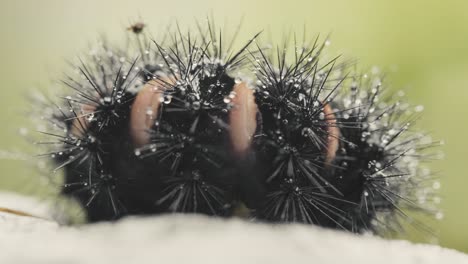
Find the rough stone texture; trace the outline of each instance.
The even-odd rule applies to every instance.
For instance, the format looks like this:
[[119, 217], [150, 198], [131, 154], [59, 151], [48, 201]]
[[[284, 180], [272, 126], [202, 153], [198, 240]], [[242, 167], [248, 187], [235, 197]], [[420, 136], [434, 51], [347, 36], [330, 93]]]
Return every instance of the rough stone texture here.
[[[390, 263], [406, 264], [421, 263], [427, 264], [436, 263], [468, 263], [468, 256], [454, 250], [446, 249], [431, 245], [414, 244], [404, 241], [390, 241], [368, 236], [358, 236], [346, 233], [322, 229], [314, 226], [288, 225], [275, 226], [251, 223], [237, 219], [226, 220], [190, 215], [179, 215], [139, 218], [127, 218], [115, 223], [103, 223], [78, 227], [63, 227], [52, 221], [0, 213], [0, 263], [45, 263], [49, 264], [60, 263], [185, 263], [296, 263], [377, 263], [381, 264]], [[45, 217], [49, 211], [46, 206], [32, 199], [10, 194], [0, 193], [0, 206], [19, 209]]]

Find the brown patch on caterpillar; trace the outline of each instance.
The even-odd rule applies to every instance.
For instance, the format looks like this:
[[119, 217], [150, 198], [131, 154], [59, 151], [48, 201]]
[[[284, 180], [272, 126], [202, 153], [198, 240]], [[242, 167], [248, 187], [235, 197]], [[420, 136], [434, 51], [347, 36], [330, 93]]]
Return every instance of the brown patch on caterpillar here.
[[174, 80], [165, 78], [163, 79], [152, 80], [146, 83], [142, 89], [140, 90], [133, 103], [130, 115], [130, 134], [135, 147], [141, 147], [150, 142], [150, 134], [148, 133], [149, 129], [153, 126], [158, 114], [160, 108], [162, 96], [168, 85], [172, 85], [175, 81]]
[[325, 161], [325, 165], [328, 166], [332, 163], [336, 156], [336, 153], [339, 147], [339, 144], [340, 130], [337, 126], [336, 121], [336, 117], [330, 105], [328, 103], [324, 105], [323, 110], [324, 115], [327, 122], [327, 144]]
[[243, 155], [250, 148], [253, 136], [257, 127], [256, 118], [258, 110], [257, 106], [255, 102], [255, 97], [252, 89], [248, 88], [247, 84], [243, 82], [235, 85], [233, 92], [236, 96], [232, 99], [233, 109], [232, 108], [229, 115], [230, 129], [230, 137], [233, 150], [236, 155]]

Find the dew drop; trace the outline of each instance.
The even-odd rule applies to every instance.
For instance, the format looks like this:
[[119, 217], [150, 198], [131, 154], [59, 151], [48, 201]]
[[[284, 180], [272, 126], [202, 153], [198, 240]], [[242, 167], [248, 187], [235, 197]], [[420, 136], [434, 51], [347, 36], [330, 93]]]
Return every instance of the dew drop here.
[[24, 136], [28, 134], [28, 129], [23, 127], [24, 128], [20, 128], [19, 130], [19, 134], [22, 136]]
[[151, 116], [153, 115], [153, 110], [150, 108], [149, 107], [146, 111], [146, 115]]
[[298, 96], [299, 101], [301, 101], [305, 99], [305, 95], [303, 93], [299, 93]]
[[417, 106], [413, 109], [417, 112], [422, 112], [424, 110], [424, 106], [423, 105], [419, 105]]
[[192, 104], [192, 109], [197, 110], [199, 110], [201, 106], [200, 101], [194, 101]]
[[309, 137], [313, 132], [311, 128], [307, 127], [306, 127], [304, 128], [303, 128], [301, 132], [302, 136], [307, 137]]
[[170, 95], [169, 95], [165, 96], [165, 98], [163, 99], [163, 103], [166, 104], [170, 104], [172, 100], [172, 96]]
[[86, 119], [87, 119], [88, 122], [92, 122], [94, 119], [94, 113], [93, 113], [89, 115], [88, 115]]
[[150, 151], [154, 153], [155, 152], [157, 151], [157, 146], [154, 144], [153, 143], [150, 147]]
[[319, 113], [319, 118], [320, 120], [324, 120], [325, 118], [325, 114], [322, 112]]

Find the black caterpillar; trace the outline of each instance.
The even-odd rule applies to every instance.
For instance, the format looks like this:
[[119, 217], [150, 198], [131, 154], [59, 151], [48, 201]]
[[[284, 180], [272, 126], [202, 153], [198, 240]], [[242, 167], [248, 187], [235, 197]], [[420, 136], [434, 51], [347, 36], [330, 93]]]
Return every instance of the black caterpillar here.
[[336, 59], [324, 60], [322, 54], [327, 42], [320, 42], [318, 37], [311, 45], [300, 46], [295, 40], [293, 49], [265, 49], [256, 42], [257, 35], [248, 40], [236, 51], [209, 22], [207, 30], [199, 26], [199, 32], [185, 34], [179, 29], [159, 43], [144, 36], [144, 24], [139, 23], [129, 28], [139, 47], [138, 56], [131, 57], [129, 51], [115, 48], [103, 42], [77, 65], [75, 74], [64, 78], [62, 83], [68, 89], [59, 104], [45, 102], [40, 105], [43, 119], [49, 120], [43, 133], [49, 138], [40, 142], [48, 147], [45, 156], [51, 156], [57, 170], [63, 169], [65, 176], [61, 190], [64, 195], [76, 199], [82, 206], [90, 222], [113, 220], [129, 215], [148, 215], [166, 213], [196, 213], [224, 217], [243, 215], [259, 221], [305, 223], [357, 232], [382, 233], [401, 230], [401, 219], [421, 227], [425, 225], [414, 220], [409, 213], [417, 211], [435, 215], [432, 205], [433, 190], [430, 185], [431, 175], [420, 163], [433, 158], [433, 147], [439, 144], [413, 128], [421, 107], [412, 107], [399, 95], [386, 91], [383, 76], [357, 73], [352, 63]]

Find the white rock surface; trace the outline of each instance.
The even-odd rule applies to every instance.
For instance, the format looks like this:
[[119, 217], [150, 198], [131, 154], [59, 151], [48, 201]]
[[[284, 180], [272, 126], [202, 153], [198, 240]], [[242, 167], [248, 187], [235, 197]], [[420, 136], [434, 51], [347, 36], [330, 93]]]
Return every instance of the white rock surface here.
[[8, 192], [0, 192], [0, 207], [2, 207], [16, 210], [26, 212], [33, 215], [46, 218], [51, 215], [52, 210], [48, 204], [44, 202], [39, 201], [38, 199], [17, 194]]
[[[314, 226], [286, 225], [277, 226], [251, 223], [238, 219], [224, 220], [192, 215], [180, 215], [140, 218], [128, 218], [116, 223], [104, 223], [79, 227], [63, 227], [53, 222], [41, 219], [0, 213], [0, 263], [10, 264], [23, 263], [42, 263], [46, 264], [65, 263], [101, 263], [205, 263], [315, 263], [356, 263], [363, 264], [370, 263], [377, 264], [396, 263], [400, 264], [413, 263], [468, 263], [468, 256], [454, 250], [441, 248], [437, 246], [412, 244], [405, 241], [389, 241], [374, 237], [358, 236], [346, 233], [322, 229]], [[13, 195], [0, 194], [0, 206], [28, 211], [28, 208], [37, 210], [42, 206], [36, 201]]]

